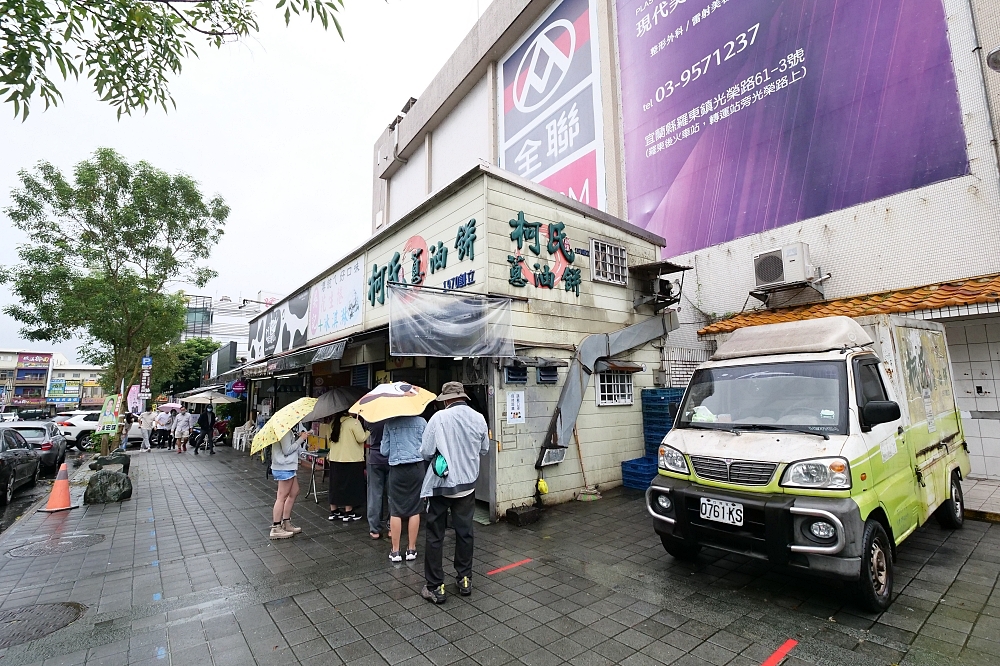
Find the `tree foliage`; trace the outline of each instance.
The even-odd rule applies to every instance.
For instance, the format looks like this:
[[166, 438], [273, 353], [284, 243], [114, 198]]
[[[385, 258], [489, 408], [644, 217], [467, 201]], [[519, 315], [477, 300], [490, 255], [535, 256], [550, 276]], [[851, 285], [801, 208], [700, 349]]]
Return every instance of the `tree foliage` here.
[[202, 361], [220, 347], [220, 343], [210, 338], [193, 338], [184, 341], [164, 346], [159, 354], [154, 356], [152, 384], [154, 393], [168, 391], [172, 385], [173, 393], [178, 393], [198, 387], [202, 383]]
[[[259, 30], [252, 0], [0, 0], [0, 97], [13, 106], [15, 116], [27, 117], [32, 100], [39, 99], [48, 107], [57, 104], [63, 98], [54, 78], [57, 69], [62, 79], [86, 77], [102, 100], [117, 109], [118, 116], [140, 109], [147, 112], [151, 105], [176, 105], [169, 89], [169, 76], [180, 74], [185, 57], [197, 56], [195, 39], [217, 47], [228, 41], [241, 39]], [[311, 21], [320, 20], [325, 30], [332, 21], [342, 39], [343, 35], [336, 13], [343, 7], [343, 0], [278, 0], [277, 9], [283, 9], [286, 25], [293, 15], [307, 15]]]
[[111, 388], [135, 383], [146, 348], [159, 349], [176, 339], [183, 329], [186, 307], [182, 292], [170, 292], [181, 282], [203, 286], [215, 273], [204, 263], [221, 237], [229, 208], [219, 196], [206, 201], [196, 182], [184, 174], [170, 175], [144, 162], [129, 164], [113, 150], [104, 148], [75, 167], [72, 183], [51, 163], [41, 162], [32, 171], [19, 171], [20, 186], [12, 191], [13, 204], [4, 211], [29, 240], [18, 247], [19, 265], [0, 267], [0, 283], [8, 284], [19, 301], [2, 309], [22, 324], [21, 335], [33, 341], [60, 341], [75, 337], [82, 337], [81, 355], [88, 361], [106, 366]]

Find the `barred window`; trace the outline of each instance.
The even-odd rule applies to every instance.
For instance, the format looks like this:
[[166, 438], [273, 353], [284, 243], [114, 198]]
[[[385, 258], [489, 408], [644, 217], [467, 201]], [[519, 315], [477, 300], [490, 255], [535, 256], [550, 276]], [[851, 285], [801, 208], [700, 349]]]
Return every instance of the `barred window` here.
[[633, 386], [632, 373], [616, 371], [610, 371], [597, 374], [597, 406], [622, 405], [633, 405]]
[[591, 239], [591, 263], [593, 280], [622, 285], [627, 285], [627, 251], [625, 247], [608, 244], [595, 239]]

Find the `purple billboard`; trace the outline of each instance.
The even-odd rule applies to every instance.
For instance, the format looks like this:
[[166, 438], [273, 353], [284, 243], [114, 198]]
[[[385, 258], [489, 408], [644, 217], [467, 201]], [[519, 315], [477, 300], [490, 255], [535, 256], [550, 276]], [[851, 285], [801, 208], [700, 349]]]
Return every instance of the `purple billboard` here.
[[675, 256], [970, 172], [943, 6], [935, 0], [616, 0], [621, 77], [629, 221], [667, 238], [664, 256]]

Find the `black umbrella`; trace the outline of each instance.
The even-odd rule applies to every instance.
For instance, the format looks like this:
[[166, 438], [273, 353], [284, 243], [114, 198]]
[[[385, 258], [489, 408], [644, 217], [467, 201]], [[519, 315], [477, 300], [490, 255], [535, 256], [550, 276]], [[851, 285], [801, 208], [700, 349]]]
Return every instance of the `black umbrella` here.
[[305, 422], [317, 420], [347, 410], [369, 391], [366, 387], [339, 386], [331, 389], [319, 397], [314, 409], [301, 420]]

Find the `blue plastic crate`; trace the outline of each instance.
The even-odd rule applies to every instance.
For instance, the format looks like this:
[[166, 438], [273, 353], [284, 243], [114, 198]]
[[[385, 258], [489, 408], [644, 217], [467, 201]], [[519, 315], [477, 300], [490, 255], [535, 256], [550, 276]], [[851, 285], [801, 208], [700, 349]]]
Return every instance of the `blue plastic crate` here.
[[623, 485], [630, 488], [644, 490], [648, 487], [657, 474], [656, 459], [649, 457], [645, 457], [622, 462], [622, 471]]
[[646, 388], [641, 390], [641, 397], [643, 404], [655, 404], [661, 402], [677, 402], [682, 398], [685, 390], [684, 388]]

